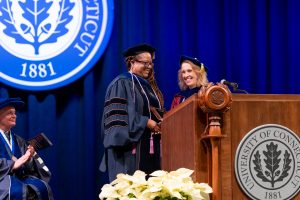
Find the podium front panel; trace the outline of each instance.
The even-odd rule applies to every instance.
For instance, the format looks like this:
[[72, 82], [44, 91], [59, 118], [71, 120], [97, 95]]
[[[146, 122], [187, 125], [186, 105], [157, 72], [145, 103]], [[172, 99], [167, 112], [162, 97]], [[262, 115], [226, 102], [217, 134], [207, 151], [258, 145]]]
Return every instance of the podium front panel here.
[[[232, 98], [233, 100], [229, 111], [225, 112], [222, 117], [221, 131], [224, 136], [221, 140], [220, 145], [220, 168], [221, 200], [242, 200], [250, 199], [240, 186], [236, 178], [234, 167], [235, 158], [238, 146], [248, 132], [259, 126], [267, 124], [277, 124], [286, 127], [295, 133], [300, 137], [300, 95], [292, 95], [238, 94], [233, 94]], [[169, 171], [184, 167], [194, 170], [193, 179], [198, 182], [204, 182], [209, 183], [211, 176], [210, 166], [207, 162], [210, 155], [205, 144], [201, 139], [201, 135], [207, 131], [207, 116], [198, 106], [198, 102], [197, 95], [194, 95], [174, 109], [170, 111], [164, 116], [164, 120], [162, 126], [162, 168]], [[300, 200], [299, 192], [293, 199]]]

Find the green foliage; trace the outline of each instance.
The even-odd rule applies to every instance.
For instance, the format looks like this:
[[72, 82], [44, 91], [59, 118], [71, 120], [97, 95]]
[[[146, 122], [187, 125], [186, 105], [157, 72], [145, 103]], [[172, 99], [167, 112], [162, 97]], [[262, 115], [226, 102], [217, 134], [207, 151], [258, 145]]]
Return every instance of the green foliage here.
[[129, 193], [128, 196], [130, 198], [136, 198], [134, 194], [133, 193]]

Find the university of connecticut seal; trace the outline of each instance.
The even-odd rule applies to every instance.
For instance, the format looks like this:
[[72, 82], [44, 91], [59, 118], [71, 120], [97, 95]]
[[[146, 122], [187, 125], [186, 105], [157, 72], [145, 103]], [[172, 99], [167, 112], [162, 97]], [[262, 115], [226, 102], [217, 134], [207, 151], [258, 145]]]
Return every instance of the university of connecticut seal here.
[[276, 124], [267, 124], [255, 128], [245, 135], [237, 148], [235, 160], [235, 170], [236, 178], [240, 186], [247, 196], [248, 196], [252, 199], [263, 200], [288, 200], [295, 196], [299, 192], [300, 186], [300, 139], [295, 133], [286, 127]]
[[106, 47], [111, 33], [113, 22], [113, 0], [0, 0], [0, 81], [6, 84], [17, 88], [29, 90], [45, 90], [60, 87], [72, 82], [80, 77], [88, 71], [99, 59]]

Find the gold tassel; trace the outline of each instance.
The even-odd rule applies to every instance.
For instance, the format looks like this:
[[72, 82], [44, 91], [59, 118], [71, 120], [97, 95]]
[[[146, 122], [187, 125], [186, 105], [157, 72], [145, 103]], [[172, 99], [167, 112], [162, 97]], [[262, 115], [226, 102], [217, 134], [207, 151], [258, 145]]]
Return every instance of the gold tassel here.
[[205, 68], [203, 63], [201, 63], [200, 72], [203, 73], [205, 72]]

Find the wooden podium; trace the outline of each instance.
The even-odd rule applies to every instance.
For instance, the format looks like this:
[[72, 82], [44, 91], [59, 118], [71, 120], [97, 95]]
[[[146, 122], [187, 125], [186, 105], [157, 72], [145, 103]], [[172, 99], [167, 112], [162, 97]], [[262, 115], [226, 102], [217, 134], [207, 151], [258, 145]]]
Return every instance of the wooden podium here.
[[[225, 90], [215, 96], [215, 91], [209, 93], [206, 97], [211, 99], [203, 99], [199, 93], [192, 96], [175, 108], [166, 113], [162, 125], [162, 168], [168, 171], [177, 169], [183, 167], [194, 170], [193, 177], [194, 181], [208, 183], [213, 189], [212, 199], [229, 200], [245, 200], [250, 198], [243, 191], [238, 183], [235, 175], [234, 166], [236, 151], [242, 139], [249, 131], [258, 126], [265, 124], [278, 124], [287, 127], [299, 136], [300, 132], [300, 95], [294, 95], [236, 94], [227, 94]], [[218, 97], [224, 98], [224, 95], [229, 95], [225, 107], [221, 109], [204, 109], [200, 107], [207, 101], [212, 101], [218, 104]], [[300, 199], [299, 192], [293, 199]], [[224, 99], [219, 102], [224, 102]]]

